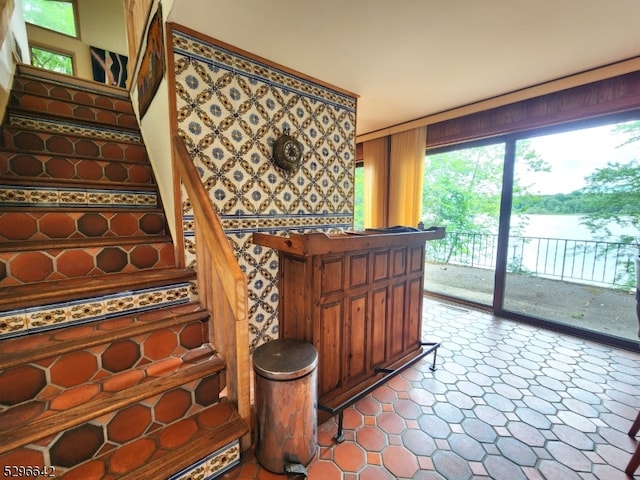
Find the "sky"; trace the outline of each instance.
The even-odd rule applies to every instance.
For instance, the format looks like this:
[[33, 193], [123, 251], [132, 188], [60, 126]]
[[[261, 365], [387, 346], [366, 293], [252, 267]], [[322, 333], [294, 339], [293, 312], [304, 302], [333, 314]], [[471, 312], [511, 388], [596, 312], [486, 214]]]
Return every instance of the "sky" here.
[[612, 126], [608, 125], [588, 129], [538, 137], [532, 139], [532, 146], [551, 166], [551, 172], [526, 172], [516, 160], [516, 174], [523, 180], [522, 184], [533, 184], [531, 191], [542, 194], [570, 193], [585, 185], [585, 177], [592, 173], [598, 168], [605, 167], [609, 161], [617, 161], [625, 163], [635, 158], [640, 160], [640, 141], [620, 148], [616, 148], [622, 141], [622, 136], [618, 134], [611, 134]]

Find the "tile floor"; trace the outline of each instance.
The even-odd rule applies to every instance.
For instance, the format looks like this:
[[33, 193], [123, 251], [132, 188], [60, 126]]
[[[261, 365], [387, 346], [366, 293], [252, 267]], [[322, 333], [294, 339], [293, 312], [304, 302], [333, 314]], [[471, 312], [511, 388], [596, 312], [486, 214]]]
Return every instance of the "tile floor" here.
[[[626, 434], [640, 406], [640, 354], [618, 349], [539, 328], [496, 318], [489, 314], [425, 298], [424, 313], [424, 341], [441, 340], [436, 371], [430, 372], [431, 355], [405, 371], [345, 411], [345, 442], [336, 445], [332, 439], [336, 429], [335, 420], [319, 425], [317, 457], [308, 466], [308, 478], [312, 480], [434, 479], [455, 480], [477, 479], [510, 480], [612, 480], [632, 478], [623, 473], [637, 442]], [[263, 470], [250, 452], [239, 466], [222, 477], [228, 479], [283, 479]]]

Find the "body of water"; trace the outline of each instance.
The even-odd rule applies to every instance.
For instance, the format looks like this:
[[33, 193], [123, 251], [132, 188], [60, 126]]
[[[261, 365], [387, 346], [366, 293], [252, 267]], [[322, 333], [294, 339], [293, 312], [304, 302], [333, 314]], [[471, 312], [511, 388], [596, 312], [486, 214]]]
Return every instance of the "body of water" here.
[[578, 240], [602, 240], [611, 242], [615, 242], [619, 241], [619, 235], [631, 235], [635, 237], [640, 236], [640, 232], [631, 227], [622, 227], [613, 223], [608, 225], [609, 230], [614, 234], [611, 238], [602, 238], [598, 234], [594, 235], [586, 226], [580, 223], [584, 217], [580, 215], [514, 215], [510, 218], [512, 227], [519, 224], [523, 224], [522, 236], [533, 237]]

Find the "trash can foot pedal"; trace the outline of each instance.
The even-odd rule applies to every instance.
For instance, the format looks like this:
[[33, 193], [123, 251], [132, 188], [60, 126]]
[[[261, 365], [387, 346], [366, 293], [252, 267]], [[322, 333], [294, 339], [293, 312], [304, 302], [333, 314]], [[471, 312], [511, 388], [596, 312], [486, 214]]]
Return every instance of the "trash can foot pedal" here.
[[300, 474], [304, 476], [305, 477], [307, 477], [307, 470], [305, 466], [301, 464], [286, 464], [285, 467], [285, 472], [288, 474]]

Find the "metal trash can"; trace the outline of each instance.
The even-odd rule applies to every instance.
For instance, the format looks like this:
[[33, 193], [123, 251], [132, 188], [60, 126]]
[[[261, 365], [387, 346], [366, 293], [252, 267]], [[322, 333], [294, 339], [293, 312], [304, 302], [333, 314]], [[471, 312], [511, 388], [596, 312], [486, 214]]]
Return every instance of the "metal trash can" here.
[[253, 363], [255, 375], [255, 400], [257, 425], [255, 454], [260, 466], [274, 473], [306, 473], [305, 467], [313, 458], [317, 450], [317, 376], [318, 354], [316, 349], [312, 344], [298, 340], [278, 339], [261, 345], [253, 352]]

